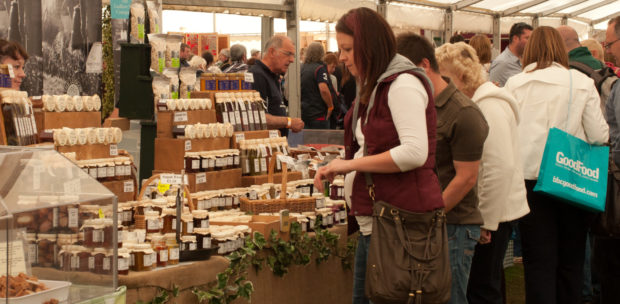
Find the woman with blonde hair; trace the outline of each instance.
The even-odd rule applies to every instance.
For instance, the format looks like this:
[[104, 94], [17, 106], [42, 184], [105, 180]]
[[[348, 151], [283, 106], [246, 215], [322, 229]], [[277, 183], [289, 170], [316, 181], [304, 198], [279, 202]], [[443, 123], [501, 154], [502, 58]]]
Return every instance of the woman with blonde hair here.
[[581, 302], [586, 233], [586, 220], [588, 213], [562, 201], [533, 191], [537, 181], [545, 145], [550, 128], [556, 127], [591, 144], [604, 144], [609, 138], [608, 127], [601, 112], [599, 96], [592, 80], [584, 74], [568, 68], [568, 55], [562, 38], [556, 29], [546, 26], [540, 26], [533, 31], [525, 47], [522, 60], [523, 72], [511, 77], [504, 87], [513, 94], [519, 106], [521, 119], [519, 130], [521, 154], [524, 166], [523, 170], [530, 213], [522, 218], [519, 222], [522, 239], [526, 297], [526, 303], [556, 303], [577, 304]]
[[475, 50], [472, 46], [460, 42], [455, 44], [445, 44], [436, 49], [436, 56], [441, 74], [450, 78], [460, 91], [472, 99], [481, 110], [489, 126], [489, 132], [483, 147], [483, 152], [479, 168], [478, 183], [479, 209], [485, 223], [481, 227], [481, 239], [476, 246], [471, 266], [467, 290], [468, 303], [503, 303], [501, 280], [504, 256], [512, 230], [510, 222], [520, 218], [529, 212], [523, 178], [518, 133], [519, 113], [515, 99], [505, 90], [487, 81]]

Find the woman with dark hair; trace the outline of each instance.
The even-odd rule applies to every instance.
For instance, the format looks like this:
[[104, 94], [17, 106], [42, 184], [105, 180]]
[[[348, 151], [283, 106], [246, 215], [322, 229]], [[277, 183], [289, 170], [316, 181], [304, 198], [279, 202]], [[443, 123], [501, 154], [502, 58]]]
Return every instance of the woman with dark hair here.
[[[345, 136], [346, 160], [337, 159], [319, 169], [315, 177], [315, 186], [322, 190], [322, 178], [332, 180], [335, 175], [345, 174], [345, 197], [360, 226], [360, 235], [355, 259], [353, 303], [369, 303], [364, 290], [370, 236], [373, 232], [372, 220], [374, 200], [387, 202], [393, 206], [404, 210], [426, 214], [430, 212], [442, 215], [443, 203], [439, 182], [435, 173], [436, 115], [431, 86], [423, 71], [417, 70], [415, 65], [403, 56], [396, 54], [396, 39], [386, 20], [374, 11], [367, 8], [356, 8], [341, 17], [336, 26], [336, 36], [340, 52], [340, 59], [357, 80], [359, 91], [353, 109], [348, 112], [345, 118]], [[444, 220], [439, 227], [426, 223], [420, 223], [420, 229], [437, 236], [437, 242], [431, 245], [440, 248], [442, 257], [449, 264]], [[436, 299], [435, 304], [447, 301], [450, 293], [449, 282], [439, 282], [434, 291], [423, 289], [422, 301]], [[369, 189], [374, 189], [375, 196], [371, 198]], [[387, 260], [395, 257], [386, 255]]]
[[17, 42], [0, 39], [0, 64], [11, 64], [15, 77], [10, 80], [12, 84], [11, 88], [15, 90], [20, 90], [20, 87], [23, 81], [26, 76], [24, 69], [25, 61], [29, 58], [28, 54], [24, 48]]
[[522, 240], [526, 298], [527, 303], [564, 304], [581, 303], [586, 235], [586, 221], [588, 213], [562, 201], [533, 191], [537, 181], [546, 141], [551, 127], [555, 127], [592, 144], [604, 144], [609, 138], [608, 128], [600, 108], [600, 99], [592, 80], [588, 76], [568, 67], [568, 57], [564, 42], [558, 31], [549, 26], [540, 26], [533, 31], [525, 47], [522, 61], [523, 71], [509, 78], [505, 87], [515, 98], [519, 107], [521, 120], [518, 126], [524, 177], [530, 213], [519, 220], [519, 224]]

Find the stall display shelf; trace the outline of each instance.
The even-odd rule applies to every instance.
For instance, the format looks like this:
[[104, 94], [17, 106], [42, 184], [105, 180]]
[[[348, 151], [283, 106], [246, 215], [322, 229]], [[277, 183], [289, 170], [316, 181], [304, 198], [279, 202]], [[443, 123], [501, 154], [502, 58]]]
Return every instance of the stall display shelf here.
[[64, 127], [69, 128], [87, 128], [91, 127], [96, 128], [101, 128], [101, 112], [43, 112], [35, 111], [35, 118], [40, 115], [40, 126], [37, 118], [37, 124], [40, 131], [44, 130], [59, 129]]
[[230, 137], [215, 137], [217, 138], [197, 139], [173, 138], [155, 138], [155, 155], [154, 170], [168, 171], [175, 173], [180, 173], [184, 168], [184, 158], [186, 152], [195, 152], [230, 149]]
[[58, 152], [65, 153], [69, 153], [73, 152], [76, 153], [76, 159], [78, 160], [97, 159], [114, 157], [118, 156], [118, 145], [114, 144], [88, 144], [86, 145], [60, 146], [55, 147]]
[[191, 125], [199, 123], [204, 124], [213, 123], [217, 123], [216, 114], [215, 110], [199, 110], [177, 111], [158, 111], [157, 118], [157, 138], [170, 138], [174, 137], [173, 133], [173, 129], [175, 126], [186, 125]]
[[[232, 169], [216, 171], [196, 173], [187, 173], [188, 190], [192, 193], [203, 191], [215, 190], [242, 187], [241, 169], [237, 168], [238, 169]], [[160, 170], [154, 170], [152, 175], [164, 173], [180, 173], [178, 172], [168, 172]]]

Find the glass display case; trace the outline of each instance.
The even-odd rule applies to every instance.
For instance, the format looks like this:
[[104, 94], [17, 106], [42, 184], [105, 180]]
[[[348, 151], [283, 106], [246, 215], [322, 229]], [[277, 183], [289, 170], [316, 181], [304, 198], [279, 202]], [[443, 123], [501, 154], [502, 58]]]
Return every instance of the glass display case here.
[[[0, 303], [42, 303], [54, 299], [62, 303], [77, 303], [114, 292], [117, 286], [117, 250], [118, 245], [117, 212], [117, 197], [89, 175], [86, 169], [79, 168], [61, 154], [51, 149], [1, 146], [0, 154]], [[10, 286], [8, 294], [5, 286]]]

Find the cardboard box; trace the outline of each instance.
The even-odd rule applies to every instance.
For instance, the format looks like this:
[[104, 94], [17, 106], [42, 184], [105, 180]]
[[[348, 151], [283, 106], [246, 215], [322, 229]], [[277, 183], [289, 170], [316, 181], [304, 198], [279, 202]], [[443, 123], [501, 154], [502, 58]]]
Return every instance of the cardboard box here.
[[114, 118], [107, 118], [104, 122], [103, 127], [115, 127], [119, 128], [124, 131], [126, 131], [130, 129], [130, 123], [129, 119], [122, 117], [118, 117]]
[[218, 52], [218, 37], [217, 33], [208, 33], [206, 34], [199, 34], [198, 43], [199, 45], [200, 55], [205, 52], [209, 52], [215, 57], [213, 58], [217, 58]]
[[159, 111], [157, 115], [157, 138], [173, 138], [173, 127], [180, 125], [188, 125], [200, 123], [202, 124], [217, 123], [216, 112], [213, 108], [210, 110], [176, 111]]
[[[242, 176], [242, 187], [249, 187], [253, 185], [260, 185], [264, 184], [268, 182], [268, 175], [260, 175], [258, 176]], [[297, 171], [288, 172], [287, 180], [288, 182], [292, 181], [301, 180], [302, 178], [302, 173]], [[274, 179], [273, 183], [278, 184], [282, 182], [282, 173], [274, 173]]]
[[84, 128], [93, 127], [97, 128], [101, 127], [101, 112], [43, 112], [43, 117], [42, 121], [43, 127], [38, 129], [48, 130], [51, 129], [56, 129], [65, 127], [70, 128]]
[[180, 173], [184, 168], [184, 160], [185, 152], [194, 152], [230, 149], [230, 138], [226, 137], [219, 137], [215, 138], [201, 139], [167, 138], [155, 138], [155, 153], [154, 170], [159, 170]]
[[106, 181], [101, 183], [118, 197], [118, 202], [123, 202], [135, 200], [135, 196], [137, 188], [135, 184], [133, 179], [127, 179], [129, 180], [113, 181]]
[[[102, 144], [89, 144], [87, 145], [61, 146], [57, 146], [55, 147], [58, 152], [64, 153], [75, 152], [77, 160], [94, 159], [103, 158], [108, 158], [118, 156], [118, 145]], [[111, 155], [115, 152], [116, 150], [116, 155]]]
[[[241, 225], [245, 225], [249, 226], [252, 230], [252, 236], [256, 232], [260, 232], [267, 238], [269, 237], [272, 230], [278, 232], [283, 240], [290, 240], [290, 230], [286, 232], [280, 232], [280, 217], [278, 216], [252, 215], [252, 219], [249, 223], [227, 222], [218, 222], [214, 220], [210, 220], [210, 225], [234, 225], [232, 226]], [[291, 223], [296, 222], [296, 218], [290, 216], [289, 220]]]
[[[198, 173], [187, 173], [188, 186], [190, 193], [195, 193], [201, 191], [215, 190], [241, 187], [241, 176], [242, 174], [241, 169], [230, 169], [226, 170]], [[174, 172], [158, 170], [154, 170], [152, 175], [164, 173], [177, 173], [179, 172]]]

